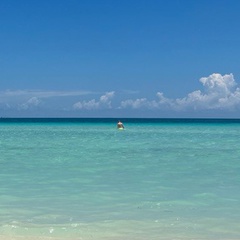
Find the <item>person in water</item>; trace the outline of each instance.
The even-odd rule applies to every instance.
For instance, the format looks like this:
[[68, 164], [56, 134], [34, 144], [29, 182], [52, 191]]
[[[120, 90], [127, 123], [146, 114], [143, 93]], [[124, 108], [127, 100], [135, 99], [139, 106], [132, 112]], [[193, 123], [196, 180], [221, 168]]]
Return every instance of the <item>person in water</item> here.
[[119, 129], [120, 128], [124, 128], [124, 127], [123, 123], [119, 120], [117, 124], [117, 128]]

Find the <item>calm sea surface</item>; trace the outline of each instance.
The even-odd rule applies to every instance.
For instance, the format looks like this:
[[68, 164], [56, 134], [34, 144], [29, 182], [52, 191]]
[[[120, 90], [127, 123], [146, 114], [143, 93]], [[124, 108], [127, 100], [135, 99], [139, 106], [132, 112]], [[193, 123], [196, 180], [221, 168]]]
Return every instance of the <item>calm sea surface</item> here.
[[138, 119], [121, 119], [125, 125], [125, 130], [116, 130], [117, 119], [0, 119], [0, 239], [16, 239], [115, 240], [224, 240], [240, 239], [240, 120]]

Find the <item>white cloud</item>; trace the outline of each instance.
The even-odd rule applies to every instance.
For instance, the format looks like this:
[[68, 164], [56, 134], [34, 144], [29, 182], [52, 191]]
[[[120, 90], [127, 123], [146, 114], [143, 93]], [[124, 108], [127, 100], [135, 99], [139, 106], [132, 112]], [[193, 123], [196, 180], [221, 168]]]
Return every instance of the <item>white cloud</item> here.
[[31, 97], [33, 98], [30, 98], [27, 102], [20, 105], [19, 104], [19, 109], [22, 109], [27, 110], [32, 108], [35, 107], [39, 106], [39, 105], [41, 102], [41, 100], [36, 97]]
[[136, 99], [136, 100], [129, 99], [121, 102], [120, 108], [129, 108], [137, 109], [141, 108], [152, 109], [161, 109], [178, 110], [178, 111], [190, 109], [200, 110], [213, 109], [232, 109], [239, 108], [240, 100], [240, 88], [237, 87], [237, 84], [234, 79], [233, 74], [229, 74], [223, 75], [215, 73], [207, 77], [200, 78], [200, 81], [203, 85], [203, 91], [199, 90], [194, 91], [190, 93], [184, 98], [171, 99], [164, 97], [163, 93], [159, 92], [157, 94], [158, 99], [150, 101], [145, 98]]
[[76, 109], [88, 109], [86, 110], [98, 109], [100, 104], [99, 103], [101, 102], [97, 102], [95, 101], [97, 100], [93, 99], [89, 101], [78, 102], [73, 105], [73, 108]]
[[[173, 99], [165, 97], [162, 92], [157, 92], [154, 99], [149, 99], [144, 97], [140, 97], [136, 99], [129, 99], [121, 101], [116, 109], [149, 109], [177, 111], [208, 110], [214, 109], [215, 110], [233, 110], [240, 109], [240, 89], [234, 79], [233, 74], [222, 75], [218, 73], [213, 73], [207, 77], [203, 77], [199, 80], [202, 85], [202, 89], [196, 90], [191, 92], [184, 97]], [[29, 90], [22, 90], [14, 91], [8, 90], [0, 92], [0, 108], [8, 110], [28, 110], [41, 107], [42, 110], [47, 109], [55, 109], [59, 110], [64, 109], [71, 109], [79, 110], [83, 109], [87, 110], [108, 109], [113, 109], [112, 104], [112, 100], [115, 95], [115, 91], [108, 92], [96, 99], [78, 101], [74, 104], [72, 104], [76, 99], [77, 96], [85, 96], [89, 94], [97, 94], [89, 91], [51, 91]], [[127, 94], [133, 94], [132, 91]], [[59, 98], [56, 102], [55, 98]]]
[[174, 104], [173, 100], [170, 99], [165, 97], [164, 96], [162, 92], [158, 92], [157, 95], [157, 96], [159, 99], [157, 102], [158, 107], [161, 106], [163, 106], [172, 107]]
[[110, 109], [111, 107], [111, 100], [109, 99], [112, 99], [115, 93], [114, 92], [113, 90], [112, 92], [108, 92], [104, 95], [100, 97], [100, 99], [99, 103], [104, 104], [106, 104]]
[[142, 99], [130, 100], [132, 99], [126, 100], [121, 102], [121, 107], [119, 108], [124, 108], [131, 107], [135, 109], [138, 109], [144, 107], [148, 107], [149, 103], [147, 99], [145, 98], [140, 98]]
[[120, 108], [126, 108], [130, 107], [134, 109], [138, 109], [143, 108], [152, 109], [167, 108], [172, 107], [173, 103], [174, 102], [170, 99], [164, 97], [163, 93], [159, 92], [156, 95], [158, 99], [150, 101], [146, 99], [148, 98], [141, 98], [134, 100], [129, 99], [129, 100], [122, 101], [120, 105]]
[[114, 96], [114, 91], [110, 92], [108, 92], [104, 95], [102, 95], [99, 99], [99, 101], [94, 100], [96, 99], [89, 100], [91, 101], [86, 101], [78, 102], [73, 105], [73, 107], [75, 110], [80, 109], [85, 109], [90, 110], [104, 108], [111, 108], [111, 100]]
[[222, 76], [221, 74], [215, 73], [208, 77], [204, 77], [200, 79], [200, 81], [208, 92], [210, 93], [217, 92], [219, 96], [220, 94], [225, 95], [231, 93], [231, 89], [236, 85], [233, 75], [233, 74], [226, 75]]
[[239, 88], [236, 87], [237, 85], [232, 74], [228, 74], [221, 76], [223, 75], [215, 73], [207, 77], [201, 78], [200, 81], [203, 85], [204, 89], [203, 92], [199, 90], [189, 93], [187, 97], [180, 99], [176, 99], [175, 107], [180, 110], [185, 108], [204, 109], [230, 109], [237, 108], [240, 102]]

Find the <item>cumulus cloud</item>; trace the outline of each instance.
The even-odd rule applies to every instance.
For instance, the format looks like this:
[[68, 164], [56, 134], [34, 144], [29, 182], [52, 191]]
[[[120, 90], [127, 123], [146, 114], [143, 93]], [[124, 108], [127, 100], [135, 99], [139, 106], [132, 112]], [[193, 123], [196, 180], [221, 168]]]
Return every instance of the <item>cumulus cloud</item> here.
[[19, 104], [19, 109], [22, 109], [27, 110], [32, 108], [35, 107], [39, 106], [41, 102], [41, 100], [36, 97], [31, 97], [33, 98], [30, 98], [27, 102], [20, 105]]
[[85, 109], [90, 110], [104, 108], [111, 108], [111, 100], [114, 96], [115, 92], [113, 90], [112, 92], [108, 92], [101, 96], [98, 101], [94, 99], [93, 99], [89, 101], [80, 101], [74, 104], [73, 107], [76, 110], [81, 109]]
[[180, 110], [184, 108], [205, 109], [230, 109], [237, 108], [240, 102], [239, 90], [232, 74], [227, 74], [222, 76], [221, 74], [215, 73], [209, 76], [201, 78], [200, 81], [203, 85], [203, 91], [198, 90], [188, 94], [188, 96], [184, 98], [180, 99], [176, 99], [175, 107]]
[[222, 75], [218, 73], [214, 73], [207, 77], [200, 78], [200, 82], [202, 83], [203, 87], [203, 91], [199, 90], [193, 91], [183, 98], [172, 99], [164, 97], [163, 93], [159, 92], [157, 94], [157, 99], [151, 101], [144, 98], [137, 99], [133, 100], [132, 99], [126, 100], [121, 102], [120, 108], [131, 108], [136, 109], [140, 108], [155, 109], [168, 109], [181, 111], [182, 110], [193, 109], [197, 110], [216, 109], [232, 109], [239, 108], [240, 100], [240, 89], [234, 79], [233, 74]]
[[149, 101], [145, 98], [140, 98], [142, 99], [137, 99], [135, 100], [129, 99], [121, 102], [121, 107], [119, 108], [124, 108], [131, 107], [135, 109], [138, 109], [144, 107], [148, 107], [149, 103]]
[[[199, 78], [200, 83], [202, 84], [202, 88], [191, 92], [182, 98], [168, 98], [160, 91], [156, 93], [152, 100], [144, 97], [142, 97], [135, 99], [132, 98], [121, 101], [120, 104], [115, 103], [116, 109], [142, 109], [174, 111], [211, 110], [233, 110], [240, 109], [240, 89], [235, 81], [233, 74], [222, 75], [218, 73], [214, 73], [206, 77]], [[74, 104], [71, 104], [76, 101], [76, 97], [80, 96], [82, 97], [91, 94], [97, 94], [89, 91], [51, 91], [29, 90], [22, 90], [14, 91], [8, 90], [0, 92], [0, 108], [8, 110], [16, 109], [21, 110], [29, 110], [41, 107], [41, 109], [47, 108], [52, 109], [84, 110], [113, 109], [112, 104], [112, 100], [115, 95], [115, 91], [107, 92], [98, 98], [89, 98], [92, 100], [86, 100], [79, 101]], [[137, 93], [133, 91], [128, 92], [123, 93], [130, 95]]]
[[158, 109], [163, 108], [172, 107], [173, 103], [173, 102], [171, 99], [165, 98], [161, 92], [158, 92], [156, 95], [158, 99], [150, 101], [146, 99], [148, 98], [141, 98], [134, 100], [131, 99], [127, 100], [121, 102], [120, 107], [121, 108], [126, 108], [130, 107], [134, 109], [146, 108], [149, 109]]

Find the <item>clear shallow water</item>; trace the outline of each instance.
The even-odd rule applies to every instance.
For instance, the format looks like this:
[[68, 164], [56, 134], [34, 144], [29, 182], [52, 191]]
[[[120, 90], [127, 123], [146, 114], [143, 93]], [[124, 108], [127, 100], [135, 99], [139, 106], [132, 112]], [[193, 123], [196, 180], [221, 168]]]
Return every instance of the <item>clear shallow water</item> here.
[[71, 119], [39, 120], [2, 119], [0, 125], [0, 239], [100, 239], [118, 240], [143, 239], [207, 239], [240, 239], [240, 147], [239, 143], [240, 131], [240, 121], [220, 120], [162, 120], [124, 119], [126, 129], [122, 132], [116, 129], [116, 119]]

